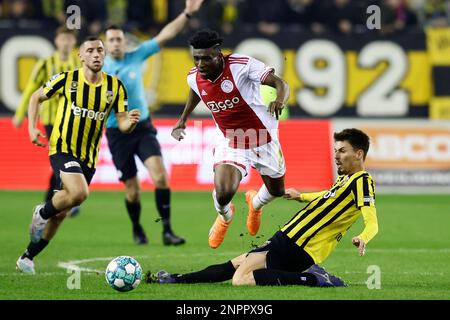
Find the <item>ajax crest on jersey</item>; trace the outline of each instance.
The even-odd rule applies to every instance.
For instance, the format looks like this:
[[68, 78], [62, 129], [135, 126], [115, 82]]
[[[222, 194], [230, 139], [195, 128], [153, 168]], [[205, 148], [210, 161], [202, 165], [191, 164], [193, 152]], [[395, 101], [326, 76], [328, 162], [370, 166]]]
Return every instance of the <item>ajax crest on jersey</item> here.
[[133, 258], [129, 256], [119, 256], [110, 261], [106, 269], [105, 273], [105, 277], [108, 284], [114, 289], [121, 292], [125, 292], [130, 291], [134, 289], [138, 286], [141, 281], [142, 275], [142, 269], [139, 263]]
[[234, 87], [233, 83], [229, 80], [224, 80], [221, 84], [221, 88], [223, 92], [228, 93], [232, 92], [232, 91]]

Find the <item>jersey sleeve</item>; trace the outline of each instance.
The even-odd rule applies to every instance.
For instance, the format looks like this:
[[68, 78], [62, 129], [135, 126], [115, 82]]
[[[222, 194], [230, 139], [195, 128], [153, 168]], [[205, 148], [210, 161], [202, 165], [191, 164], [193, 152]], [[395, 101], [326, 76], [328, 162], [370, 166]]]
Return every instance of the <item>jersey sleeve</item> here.
[[118, 92], [115, 100], [113, 106], [114, 111], [117, 113], [123, 112], [127, 112], [128, 110], [128, 106], [127, 93], [125, 87], [122, 82], [118, 79]]
[[53, 75], [44, 85], [43, 88], [43, 93], [49, 98], [50, 98], [56, 94], [62, 94], [66, 80], [66, 72], [61, 73]]
[[198, 87], [196, 79], [196, 69], [194, 68], [188, 73], [187, 80], [188, 85], [200, 98], [201, 96]]
[[377, 216], [376, 209], [375, 207], [368, 207], [366, 206], [361, 208], [362, 213], [365, 227], [363, 231], [358, 237], [362, 239], [366, 244], [377, 234], [379, 229]]
[[302, 202], [310, 202], [319, 197], [322, 197], [327, 191], [325, 190], [323, 191], [307, 193], [301, 193], [300, 196], [299, 201]]
[[375, 207], [375, 186], [372, 178], [367, 175], [363, 175], [355, 181], [354, 186], [352, 190], [356, 206], [359, 208], [366, 206]]
[[138, 47], [134, 52], [135, 57], [139, 60], [143, 61], [147, 59], [150, 56], [160, 51], [160, 49], [159, 45], [157, 41], [153, 39], [144, 42], [138, 46]]
[[43, 59], [38, 61], [38, 62], [33, 69], [31, 76], [23, 93], [20, 104], [15, 114], [17, 118], [22, 119], [26, 116], [29, 100], [31, 96], [45, 81], [45, 76], [46, 72], [45, 68], [46, 64], [45, 63], [46, 59]]
[[274, 72], [275, 71], [273, 67], [266, 66], [265, 64], [257, 59], [250, 57], [249, 61], [248, 62], [248, 78], [252, 81], [258, 83], [263, 83], [269, 74]]

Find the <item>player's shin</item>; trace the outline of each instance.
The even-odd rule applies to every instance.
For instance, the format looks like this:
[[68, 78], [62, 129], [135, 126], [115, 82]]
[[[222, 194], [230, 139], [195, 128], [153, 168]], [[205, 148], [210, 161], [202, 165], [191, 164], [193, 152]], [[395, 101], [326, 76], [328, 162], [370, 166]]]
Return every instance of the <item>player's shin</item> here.
[[56, 209], [53, 203], [52, 199], [50, 199], [50, 200], [46, 202], [43, 208], [40, 212], [41, 217], [45, 219], [48, 219], [56, 215], [61, 211], [57, 209]]
[[21, 257], [22, 259], [27, 258], [31, 260], [36, 256], [42, 251], [44, 250], [47, 245], [48, 245], [49, 241], [46, 240], [41, 238], [37, 243], [30, 242], [25, 252]]
[[220, 282], [232, 279], [235, 271], [235, 268], [230, 260], [227, 262], [222, 264], [214, 265], [209, 266], [201, 271], [184, 274], [179, 275], [175, 278], [177, 283], [201, 283], [216, 282]]
[[139, 200], [136, 202], [131, 202], [126, 199], [125, 200], [125, 205], [129, 216], [133, 226], [133, 230], [141, 229], [140, 221], [141, 209], [141, 204]]
[[66, 217], [68, 210], [64, 211], [49, 219], [49, 220], [44, 230], [42, 235], [42, 239], [45, 239], [46, 241], [50, 241], [55, 235], [61, 224]]
[[163, 228], [163, 232], [166, 233], [173, 233], [171, 228], [170, 215], [170, 198], [171, 192], [170, 194], [170, 189], [162, 189], [158, 188], [156, 189], [155, 190], [155, 195], [156, 205], [159, 213], [162, 220]]
[[214, 188], [212, 195], [214, 203], [215, 208], [218, 214], [220, 214], [225, 221], [226, 222], [227, 222], [231, 221], [232, 217], [232, 213], [231, 206], [230, 207], [231, 202], [227, 203], [226, 205], [222, 205], [218, 202], [217, 198], [217, 194], [215, 189]]

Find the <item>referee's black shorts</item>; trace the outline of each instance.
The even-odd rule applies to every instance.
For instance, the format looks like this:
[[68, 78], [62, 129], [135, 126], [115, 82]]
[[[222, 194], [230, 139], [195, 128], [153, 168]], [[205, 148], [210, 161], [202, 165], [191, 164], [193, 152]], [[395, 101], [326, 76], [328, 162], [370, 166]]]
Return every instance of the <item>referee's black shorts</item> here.
[[134, 155], [138, 156], [142, 162], [152, 156], [162, 156], [160, 145], [156, 137], [157, 131], [151, 123], [149, 119], [139, 122], [135, 129], [129, 134], [122, 133], [118, 128], [106, 128], [106, 134], [110, 151], [112, 155], [112, 159], [117, 169], [120, 182], [121, 181], [125, 181], [136, 176], [137, 172], [137, 168]]
[[70, 173], [78, 173], [83, 174], [86, 180], [88, 185], [89, 185], [95, 173], [95, 169], [89, 167], [83, 162], [77, 158], [70, 154], [64, 153], [59, 153], [50, 155], [50, 163], [56, 178], [56, 185], [57, 189], [53, 191], [61, 190], [62, 186], [61, 176], [61, 172]]
[[274, 269], [292, 272], [300, 272], [306, 270], [315, 263], [311, 256], [297, 245], [281, 231], [277, 231], [272, 237], [262, 245], [250, 251], [249, 253], [260, 252], [267, 252], [266, 259], [266, 269]]

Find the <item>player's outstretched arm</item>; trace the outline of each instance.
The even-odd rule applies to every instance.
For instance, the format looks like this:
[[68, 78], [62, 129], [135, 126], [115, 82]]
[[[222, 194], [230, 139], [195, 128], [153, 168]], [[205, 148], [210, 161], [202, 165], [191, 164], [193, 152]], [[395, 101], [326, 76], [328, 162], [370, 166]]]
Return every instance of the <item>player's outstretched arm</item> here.
[[31, 95], [28, 110], [28, 120], [29, 118], [28, 128], [30, 140], [32, 143], [38, 146], [44, 147], [47, 145], [39, 140], [39, 136], [45, 138], [45, 136], [37, 127], [38, 120], [39, 118], [39, 114], [40, 104], [45, 101], [49, 99], [43, 92], [42, 88], [40, 88]]
[[186, 5], [184, 11], [176, 18], [165, 26], [154, 39], [155, 39], [160, 47], [164, 45], [168, 41], [174, 38], [185, 26], [190, 17], [196, 12], [200, 9], [201, 5], [204, 0], [186, 0]]
[[180, 118], [176, 124], [173, 128], [171, 136], [178, 141], [182, 140], [184, 138], [185, 134], [186, 123], [189, 116], [198, 104], [200, 102], [200, 98], [191, 88], [190, 90], [188, 100], [182, 114]]
[[270, 73], [266, 78], [262, 84], [271, 86], [276, 89], [277, 93], [277, 97], [275, 101], [270, 102], [268, 108], [268, 112], [275, 115], [277, 120], [287, 102], [289, 97], [290, 90], [289, 85], [285, 81], [274, 74]]
[[115, 114], [118, 125], [120, 131], [124, 133], [129, 133], [133, 131], [138, 123], [140, 119], [140, 113], [139, 109], [133, 109], [127, 112], [116, 112]]
[[361, 211], [363, 216], [365, 227], [362, 233], [357, 236], [352, 238], [352, 244], [358, 247], [359, 254], [362, 256], [365, 254], [365, 249], [367, 244], [378, 232], [378, 224], [376, 210], [375, 206], [362, 206]]
[[289, 188], [288, 190], [287, 188], [283, 197], [284, 199], [291, 200], [295, 200], [301, 202], [310, 202], [318, 197], [321, 197], [327, 191], [322, 191], [310, 193], [302, 193], [297, 190], [293, 188]]
[[283, 196], [284, 199], [291, 200], [295, 200], [300, 202], [301, 200], [301, 193], [297, 190], [293, 188], [289, 188], [285, 190], [285, 194]]

